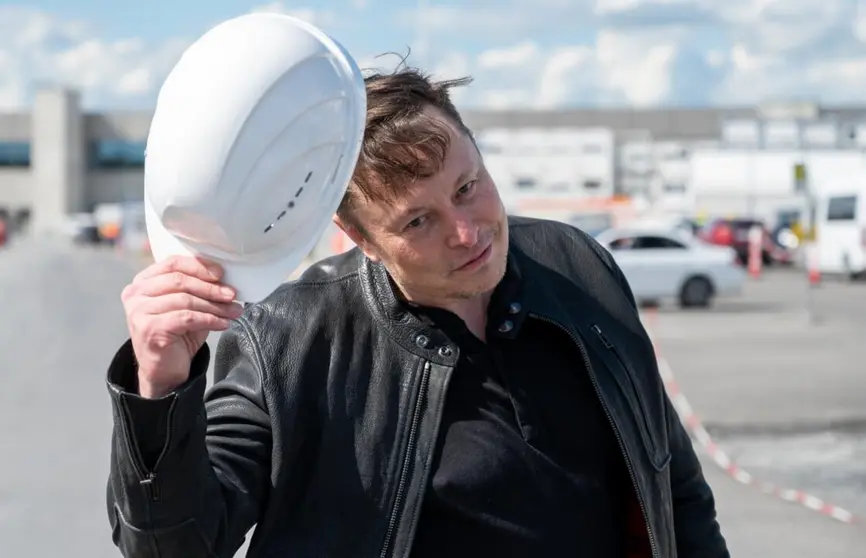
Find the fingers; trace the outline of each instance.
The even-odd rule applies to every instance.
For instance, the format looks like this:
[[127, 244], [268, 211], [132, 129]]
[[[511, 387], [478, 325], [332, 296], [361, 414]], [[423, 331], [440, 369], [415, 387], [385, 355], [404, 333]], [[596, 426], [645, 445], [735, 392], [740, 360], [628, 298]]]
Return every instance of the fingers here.
[[237, 319], [243, 312], [243, 307], [233, 302], [237, 291], [219, 282], [224, 272], [219, 265], [201, 258], [177, 256], [153, 264], [139, 274], [123, 291], [122, 298], [131, 326], [140, 331], [144, 337], [158, 339], [169, 339], [162, 334], [181, 335], [192, 332], [219, 331], [227, 329], [231, 320]]
[[153, 315], [149, 325], [153, 330], [179, 336], [193, 332], [216, 331], [225, 331], [230, 325], [230, 320], [215, 314], [194, 310], [184, 309], [171, 311], [163, 314]]
[[221, 279], [223, 275], [223, 269], [216, 263], [199, 257], [183, 256], [173, 256], [149, 266], [138, 274], [134, 279], [133, 283], [145, 281], [160, 275], [176, 273], [189, 276], [195, 277], [203, 281], [213, 282]]
[[175, 292], [147, 299], [139, 306], [139, 311], [145, 314], [167, 314], [175, 312], [189, 312], [210, 314], [220, 318], [229, 320], [238, 318], [243, 312], [243, 306], [232, 302], [219, 302], [198, 297], [188, 292]]
[[186, 293], [202, 299], [218, 302], [232, 302], [237, 293], [233, 289], [225, 285], [218, 283], [213, 280], [206, 280], [194, 275], [186, 274], [181, 271], [173, 271], [154, 276], [149, 279], [133, 282], [133, 287], [138, 295], [150, 297], [156, 297], [176, 293]]

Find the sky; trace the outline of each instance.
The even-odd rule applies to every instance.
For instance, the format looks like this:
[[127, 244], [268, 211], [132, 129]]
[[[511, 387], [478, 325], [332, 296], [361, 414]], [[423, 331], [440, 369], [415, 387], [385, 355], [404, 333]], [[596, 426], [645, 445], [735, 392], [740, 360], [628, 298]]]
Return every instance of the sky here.
[[472, 75], [474, 84], [457, 92], [455, 101], [460, 107], [544, 109], [575, 107], [630, 106], [634, 107], [748, 105], [773, 100], [812, 100], [827, 104], [866, 104], [866, 0], [417, 0], [285, 0], [250, 2], [242, 0], [113, 0], [29, 0], [21, 2], [0, 1], [0, 111], [27, 110], [35, 90], [42, 85], [65, 85], [80, 89], [84, 106], [90, 110], [151, 109], [163, 79], [188, 45], [218, 22], [253, 11], [275, 11], [293, 14], [314, 23], [342, 43], [364, 69], [391, 70], [407, 52], [409, 64], [444, 78]]

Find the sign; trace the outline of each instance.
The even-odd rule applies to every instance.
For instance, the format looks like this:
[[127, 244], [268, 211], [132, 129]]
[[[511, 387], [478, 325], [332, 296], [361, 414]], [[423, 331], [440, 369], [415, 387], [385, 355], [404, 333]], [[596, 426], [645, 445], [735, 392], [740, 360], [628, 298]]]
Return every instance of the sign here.
[[808, 183], [807, 168], [804, 163], [798, 163], [794, 165], [794, 189], [796, 193], [806, 193], [808, 190]]

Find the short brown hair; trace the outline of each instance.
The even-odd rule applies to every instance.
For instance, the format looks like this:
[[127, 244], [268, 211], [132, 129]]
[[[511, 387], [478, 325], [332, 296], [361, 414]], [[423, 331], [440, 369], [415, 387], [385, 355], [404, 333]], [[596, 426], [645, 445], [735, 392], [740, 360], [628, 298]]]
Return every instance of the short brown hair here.
[[350, 185], [337, 211], [341, 219], [351, 222], [350, 210], [359, 195], [370, 201], [392, 201], [410, 182], [435, 175], [441, 168], [449, 147], [449, 136], [447, 130], [424, 110], [432, 107], [442, 113], [462, 132], [472, 137], [451, 99], [450, 91], [455, 87], [469, 85], [471, 77], [438, 81], [416, 69], [403, 66], [391, 73], [372, 73], [365, 78], [367, 99], [366, 124], [362, 147]]

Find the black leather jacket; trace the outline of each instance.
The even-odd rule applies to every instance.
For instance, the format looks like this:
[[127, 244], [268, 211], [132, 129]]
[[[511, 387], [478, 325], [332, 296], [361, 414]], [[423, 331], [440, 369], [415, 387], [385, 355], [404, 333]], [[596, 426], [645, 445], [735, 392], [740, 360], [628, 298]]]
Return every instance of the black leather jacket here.
[[[165, 398], [151, 401], [136, 397], [134, 356], [128, 341], [116, 355], [107, 374], [115, 421], [107, 503], [115, 543], [126, 557], [229, 557], [235, 553], [251, 526], [256, 525], [249, 555], [260, 557], [409, 557], [428, 477], [443, 403], [458, 352], [445, 336], [401, 309], [384, 269], [354, 251], [316, 263], [297, 281], [286, 284], [261, 304], [251, 305], [222, 337], [216, 353], [215, 384], [204, 398], [209, 354], [207, 346], [196, 356], [190, 381]], [[560, 326], [577, 344], [620, 444], [644, 515], [655, 558], [721, 558], [730, 556], [716, 520], [713, 494], [705, 481], [691, 443], [665, 393], [651, 343], [639, 319], [629, 287], [609, 254], [584, 233], [559, 223], [511, 217], [509, 265], [516, 265], [527, 284], [516, 320], [531, 315]]]

